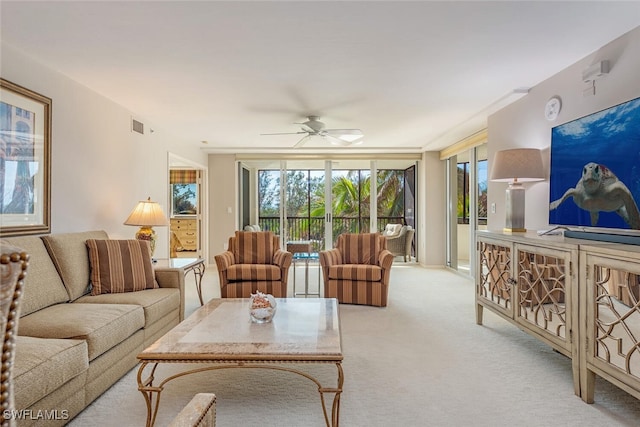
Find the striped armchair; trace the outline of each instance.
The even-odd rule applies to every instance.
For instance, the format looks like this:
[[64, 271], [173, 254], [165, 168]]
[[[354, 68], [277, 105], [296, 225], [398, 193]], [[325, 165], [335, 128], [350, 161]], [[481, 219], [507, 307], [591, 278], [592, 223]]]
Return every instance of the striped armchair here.
[[337, 298], [340, 303], [344, 303], [370, 305], [383, 307], [387, 305], [390, 272], [394, 257], [386, 248], [386, 242], [384, 237], [377, 233], [353, 234], [347, 233], [338, 236], [335, 249], [320, 252], [320, 261], [323, 273], [324, 283], [324, 297], [329, 298]]
[[234, 236], [229, 239], [228, 250], [214, 257], [219, 274], [222, 298], [247, 298], [259, 291], [270, 294], [276, 297], [287, 297], [287, 290], [288, 272], [292, 259], [292, 253], [280, 249], [278, 238], [271, 232], [258, 232], [236, 231]]

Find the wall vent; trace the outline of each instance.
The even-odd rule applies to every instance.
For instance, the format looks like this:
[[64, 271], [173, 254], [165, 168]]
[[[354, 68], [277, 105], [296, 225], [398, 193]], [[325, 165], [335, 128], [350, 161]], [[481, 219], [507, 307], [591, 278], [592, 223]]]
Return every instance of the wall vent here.
[[141, 122], [137, 120], [132, 118], [132, 132], [136, 132], [140, 134], [144, 134], [144, 124]]

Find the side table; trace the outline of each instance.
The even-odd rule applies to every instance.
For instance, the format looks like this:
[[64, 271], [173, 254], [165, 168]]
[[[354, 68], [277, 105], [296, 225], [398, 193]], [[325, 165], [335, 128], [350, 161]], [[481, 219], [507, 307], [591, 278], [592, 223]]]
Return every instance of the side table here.
[[168, 259], [158, 259], [153, 263], [154, 267], [171, 268], [183, 269], [185, 278], [190, 271], [194, 273], [195, 284], [201, 306], [204, 305], [202, 294], [202, 279], [206, 270], [206, 266], [203, 258], [172, 258]]
[[[309, 261], [317, 261], [319, 264], [319, 254], [315, 252], [312, 252], [312, 241], [291, 241], [287, 242], [287, 251], [293, 253], [292, 261], [293, 267], [293, 278], [294, 296], [320, 296], [320, 271], [318, 277], [318, 293], [309, 293]], [[296, 293], [296, 269], [295, 267], [298, 262], [305, 262], [305, 288], [304, 293]]]
[[[302, 296], [306, 297], [311, 296], [320, 296], [320, 279], [321, 273], [319, 269], [318, 274], [318, 293], [309, 293], [309, 263], [312, 262], [317, 263], [319, 268], [319, 254], [316, 252], [311, 252], [309, 253], [299, 253], [293, 254], [292, 261], [294, 268], [294, 276], [293, 274], [294, 281], [293, 285], [294, 289], [294, 296]], [[296, 292], [295, 264], [299, 262], [305, 262], [305, 281], [304, 292]]]

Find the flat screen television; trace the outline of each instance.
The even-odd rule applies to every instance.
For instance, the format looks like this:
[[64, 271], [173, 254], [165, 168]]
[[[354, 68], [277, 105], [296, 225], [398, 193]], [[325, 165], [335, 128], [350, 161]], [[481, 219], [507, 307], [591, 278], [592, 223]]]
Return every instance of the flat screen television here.
[[552, 128], [550, 156], [550, 190], [549, 223], [594, 233], [637, 234], [640, 229], [640, 214], [637, 209], [640, 198], [640, 97]]

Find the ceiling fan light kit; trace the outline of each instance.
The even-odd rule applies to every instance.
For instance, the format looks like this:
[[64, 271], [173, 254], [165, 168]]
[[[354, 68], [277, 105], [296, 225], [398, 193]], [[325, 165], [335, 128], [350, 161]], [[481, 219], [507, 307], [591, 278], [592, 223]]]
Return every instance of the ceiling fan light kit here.
[[272, 135], [305, 134], [294, 146], [293, 148], [298, 148], [305, 144], [312, 136], [319, 136], [328, 140], [333, 145], [349, 146], [349, 145], [362, 143], [363, 134], [360, 129], [325, 129], [326, 125], [320, 121], [318, 116], [308, 116], [307, 121], [300, 123], [294, 123], [301, 125], [303, 131], [293, 132], [277, 133], [261, 134], [264, 135]]

